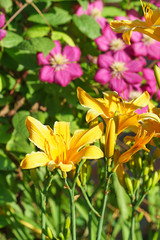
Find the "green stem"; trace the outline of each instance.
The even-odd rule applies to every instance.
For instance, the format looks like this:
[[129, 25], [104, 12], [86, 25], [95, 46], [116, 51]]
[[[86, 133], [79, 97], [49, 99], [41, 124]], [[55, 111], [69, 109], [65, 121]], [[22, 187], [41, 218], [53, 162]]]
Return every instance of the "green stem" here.
[[72, 240], [76, 240], [76, 225], [75, 210], [75, 202], [74, 198], [76, 183], [80, 169], [84, 162], [83, 159], [78, 166], [77, 166], [75, 175], [72, 186], [70, 187], [68, 183], [67, 178], [64, 179], [65, 181], [66, 186], [69, 192], [70, 197], [70, 201], [71, 215], [71, 222], [72, 236]]
[[87, 203], [89, 208], [99, 217], [102, 217], [100, 215], [95, 209], [92, 205], [87, 195], [87, 194], [82, 185], [79, 186]]
[[129, 240], [134, 240], [134, 234], [135, 220], [135, 215], [134, 217], [135, 210], [135, 206], [132, 206], [132, 213], [131, 222], [131, 226]]
[[41, 222], [42, 236], [41, 235], [42, 239], [43, 240], [45, 240], [45, 234], [44, 234], [46, 227], [45, 215], [46, 209], [46, 195], [42, 190], [41, 193], [41, 205], [42, 209], [41, 214]]
[[108, 194], [107, 192], [110, 180], [110, 178], [112, 174], [110, 173], [108, 174], [108, 178], [107, 176], [108, 170], [107, 172], [106, 160], [105, 162], [105, 185], [104, 192], [104, 196], [102, 204], [101, 212], [100, 216], [101, 215], [98, 225], [97, 233], [96, 238], [96, 240], [100, 240], [101, 238], [103, 223], [104, 219], [104, 215], [106, 207], [107, 200], [108, 198]]

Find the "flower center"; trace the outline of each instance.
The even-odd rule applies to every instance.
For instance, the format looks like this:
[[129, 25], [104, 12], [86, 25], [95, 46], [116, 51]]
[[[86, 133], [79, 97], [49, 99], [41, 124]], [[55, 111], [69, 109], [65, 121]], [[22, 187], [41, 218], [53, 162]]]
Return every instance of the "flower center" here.
[[91, 11], [90, 15], [94, 18], [102, 17], [101, 16], [101, 11], [97, 8], [93, 8]]
[[112, 74], [113, 77], [121, 78], [123, 74], [123, 72], [127, 70], [127, 69], [124, 62], [115, 61], [111, 66], [112, 71], [113, 69]]
[[144, 34], [142, 40], [146, 46], [150, 46], [151, 44], [155, 43], [155, 40], [148, 36]]
[[68, 60], [65, 55], [63, 55], [59, 53], [58, 53], [53, 56], [55, 57], [51, 57], [50, 60], [49, 60], [52, 67], [55, 68], [55, 71], [58, 71], [62, 69], [66, 68]]
[[110, 49], [114, 51], [116, 51], [122, 49], [123, 49], [124, 45], [125, 45], [122, 39], [118, 38], [117, 39], [113, 39], [110, 44]]

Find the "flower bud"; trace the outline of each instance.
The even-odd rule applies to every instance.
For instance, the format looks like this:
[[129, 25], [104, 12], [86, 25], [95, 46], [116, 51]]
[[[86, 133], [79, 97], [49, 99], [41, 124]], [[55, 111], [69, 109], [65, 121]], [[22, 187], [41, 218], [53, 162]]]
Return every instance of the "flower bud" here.
[[156, 170], [153, 174], [152, 179], [152, 187], [154, 187], [157, 183], [159, 180], [159, 175], [157, 171]]
[[52, 231], [48, 226], [47, 229], [47, 236], [50, 237], [48, 238], [52, 240], [53, 239], [53, 235]]
[[136, 162], [136, 164], [139, 172], [142, 168], [142, 159], [139, 155], [138, 158]]
[[60, 232], [59, 235], [60, 240], [65, 240], [64, 236], [62, 232]]
[[80, 172], [81, 181], [83, 186], [87, 185], [86, 184], [86, 183], [90, 177], [91, 173], [91, 168], [90, 161], [86, 161], [83, 165]]
[[151, 188], [152, 184], [152, 178], [149, 178], [145, 185], [147, 190], [149, 190]]
[[157, 84], [157, 85], [160, 90], [160, 68], [156, 65], [154, 65], [154, 73]]
[[65, 224], [64, 234], [65, 240], [67, 240], [70, 236], [70, 227], [71, 221], [70, 217], [67, 217]]
[[134, 182], [133, 186], [134, 190], [134, 192], [139, 188], [140, 184], [140, 179], [135, 179]]
[[116, 137], [116, 129], [115, 122], [113, 118], [109, 119], [108, 119], [106, 123], [106, 127], [105, 142], [105, 154], [107, 158], [111, 158], [113, 156], [114, 152]]
[[150, 169], [147, 165], [146, 168], [145, 166], [143, 172], [145, 176], [149, 174]]
[[124, 178], [126, 186], [126, 189], [129, 195], [133, 195], [133, 185], [131, 180], [129, 176], [127, 175], [129, 174], [125, 174]]

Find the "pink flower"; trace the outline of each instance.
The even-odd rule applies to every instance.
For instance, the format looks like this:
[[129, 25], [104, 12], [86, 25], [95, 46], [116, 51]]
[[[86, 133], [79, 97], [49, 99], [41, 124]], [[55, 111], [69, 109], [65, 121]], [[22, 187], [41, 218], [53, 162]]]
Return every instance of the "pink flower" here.
[[37, 60], [39, 65], [42, 65], [42, 69], [41, 67], [39, 74], [39, 77], [41, 81], [45, 81], [51, 83], [55, 83], [64, 87], [68, 85], [70, 81], [75, 79], [79, 77], [83, 74], [82, 70], [79, 64], [77, 64], [77, 61], [79, 61], [81, 53], [80, 49], [77, 47], [72, 47], [68, 45], [64, 47], [63, 51], [62, 51], [60, 42], [58, 41], [54, 41], [55, 45], [55, 46], [49, 54], [48, 54], [45, 58], [43, 53], [38, 53], [37, 56]]
[[135, 41], [134, 43], [132, 38], [132, 45], [131, 45], [133, 52], [133, 54], [135, 57], [144, 56], [148, 57], [149, 59], [156, 60], [160, 59], [160, 42], [157, 41], [153, 39], [146, 35], [142, 34], [140, 34], [139, 38], [136, 39], [136, 43]]
[[103, 2], [101, 0], [97, 0], [91, 3], [88, 3], [88, 7], [86, 11], [85, 12], [81, 6], [77, 9], [75, 13], [79, 16], [81, 16], [83, 14], [92, 16], [97, 22], [101, 26], [102, 30], [107, 23], [107, 20], [103, 17], [101, 15], [103, 8]]
[[[2, 13], [0, 13], [0, 28], [2, 28], [4, 26], [5, 22], [5, 15]], [[5, 31], [7, 30], [0, 29], [0, 41], [5, 37], [7, 32]]]
[[96, 39], [95, 40], [95, 41], [97, 45], [99, 50], [104, 51], [112, 50], [114, 52], [125, 49], [127, 45], [126, 45], [122, 39], [122, 38], [119, 37], [116, 33], [112, 31], [109, 24], [107, 24], [102, 30], [102, 35]]
[[98, 64], [99, 68], [96, 74], [95, 75], [95, 80], [101, 84], [104, 85], [108, 83], [109, 84], [109, 88], [114, 91], [117, 91], [119, 95], [123, 96], [124, 93], [126, 98], [130, 97], [129, 96], [129, 90], [131, 89], [140, 87], [140, 85], [142, 81], [142, 77], [138, 74], [142, 69], [143, 65], [141, 60], [131, 60], [131, 58], [123, 51], [120, 52], [116, 52], [115, 54], [111, 54], [110, 52], [103, 54], [99, 55], [98, 60]]
[[154, 75], [154, 71], [153, 70], [149, 68], [144, 68], [142, 72], [143, 72], [143, 77], [146, 81], [146, 83], [142, 86], [142, 90], [144, 91], [148, 91], [148, 93], [149, 93], [151, 97], [156, 93], [157, 89], [157, 85], [156, 80]]
[[160, 0], [152, 0], [148, 2], [151, 3], [157, 6], [158, 7], [160, 7]]

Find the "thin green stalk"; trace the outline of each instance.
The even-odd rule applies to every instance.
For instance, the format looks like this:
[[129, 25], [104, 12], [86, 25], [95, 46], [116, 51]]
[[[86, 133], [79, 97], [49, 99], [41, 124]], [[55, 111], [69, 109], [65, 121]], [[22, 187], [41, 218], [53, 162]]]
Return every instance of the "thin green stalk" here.
[[42, 190], [41, 192], [41, 205], [42, 209], [41, 214], [41, 222], [42, 236], [41, 235], [42, 240], [45, 240], [45, 234], [44, 234], [46, 227], [45, 215], [46, 211], [46, 195]]
[[134, 215], [135, 211], [135, 207], [133, 205], [132, 207], [132, 211], [131, 222], [131, 226], [129, 240], [134, 240], [134, 235], [135, 221], [135, 216]]
[[107, 172], [106, 160], [105, 162], [105, 185], [104, 192], [104, 196], [102, 204], [101, 212], [100, 216], [101, 215], [98, 225], [97, 233], [96, 238], [96, 240], [101, 240], [102, 228], [103, 227], [104, 215], [106, 207], [107, 200], [108, 198], [108, 194], [107, 192], [110, 180], [110, 178], [112, 174], [110, 172], [107, 177], [108, 170]]
[[74, 197], [76, 184], [78, 175], [82, 165], [83, 165], [84, 162], [83, 159], [77, 167], [73, 182], [72, 186], [70, 187], [68, 183], [67, 178], [64, 179], [65, 181], [66, 186], [69, 192], [70, 197], [70, 201], [71, 215], [71, 222], [72, 236], [72, 240], [76, 240], [76, 225], [75, 210], [75, 201]]
[[102, 217], [100, 215], [95, 209], [92, 205], [87, 195], [87, 194], [82, 185], [79, 186], [87, 203], [88, 207], [99, 217]]

